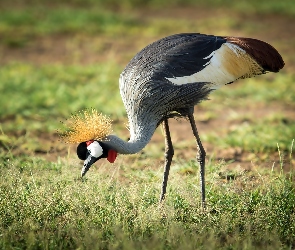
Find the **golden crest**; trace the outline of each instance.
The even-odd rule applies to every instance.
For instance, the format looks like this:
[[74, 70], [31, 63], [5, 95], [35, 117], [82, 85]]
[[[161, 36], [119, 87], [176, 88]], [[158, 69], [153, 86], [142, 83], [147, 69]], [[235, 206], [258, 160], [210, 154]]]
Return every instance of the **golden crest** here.
[[103, 115], [94, 109], [80, 111], [73, 115], [64, 123], [66, 132], [60, 133], [61, 140], [67, 143], [78, 143], [87, 141], [92, 140], [101, 140], [99, 141], [105, 140], [106, 136], [108, 136], [112, 131], [112, 120], [108, 117]]

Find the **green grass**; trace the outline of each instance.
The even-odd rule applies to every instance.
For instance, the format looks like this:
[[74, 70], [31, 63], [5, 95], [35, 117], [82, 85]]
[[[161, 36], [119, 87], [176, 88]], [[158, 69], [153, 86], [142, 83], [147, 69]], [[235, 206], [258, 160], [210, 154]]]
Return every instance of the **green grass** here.
[[290, 152], [291, 148], [290, 147], [293, 139], [294, 141], [295, 131], [294, 120], [289, 121], [284, 119], [280, 121], [276, 122], [271, 122], [267, 119], [261, 119], [256, 122], [250, 122], [246, 121], [241, 124], [240, 122], [237, 124], [230, 127], [227, 131], [226, 135], [220, 137], [220, 131], [210, 132], [204, 137], [204, 140], [224, 148], [237, 147], [243, 148], [245, 150], [251, 152], [259, 153], [264, 152], [275, 152], [278, 144], [281, 145], [281, 149], [286, 152]]
[[[295, 15], [295, 6], [293, 0], [275, 1], [258, 1], [253, 0], [249, 1], [223, 1], [215, 0], [183, 1], [175, 0], [171, 2], [159, 1], [124, 0], [117, 4], [116, 1], [96, 1], [90, 0], [84, 1], [78, 0], [66, 1], [39, 1], [29, 0], [25, 5], [23, 1], [18, 1], [18, 7], [11, 6], [9, 1], [3, 0], [0, 6], [1, 10], [0, 21], [0, 33], [2, 38], [0, 43], [10, 47], [23, 47], [28, 45], [37, 37], [51, 35], [87, 34], [93, 35], [102, 34], [114, 37], [142, 33], [142, 35], [147, 32], [161, 34], [170, 29], [172, 34], [176, 29], [185, 28], [189, 23], [190, 31], [198, 27], [198, 32], [202, 32], [202, 30], [212, 30], [216, 35], [216, 31], [221, 31], [224, 26], [240, 29], [241, 24], [237, 23], [233, 17], [232, 12], [238, 15], [239, 13], [266, 14], [274, 14], [287, 15], [291, 17]], [[214, 6], [230, 13], [228, 16], [221, 19], [214, 16], [203, 21], [194, 18], [191, 22], [173, 19], [167, 20], [159, 20], [160, 18], [154, 18], [153, 30], [147, 29], [147, 22], [143, 20], [141, 14], [138, 17], [137, 10], [141, 8], [157, 9], [173, 7], [178, 7], [207, 8]], [[253, 24], [250, 17], [245, 24], [244, 30], [255, 29], [258, 31], [264, 28], [257, 21]]]
[[[92, 170], [83, 182], [79, 177], [75, 166], [63, 161], [52, 163], [35, 158], [23, 158], [19, 159], [4, 159], [1, 169], [0, 196], [0, 248], [5, 249], [152, 249], [254, 249], [260, 247], [270, 249], [288, 249], [295, 244], [295, 195], [294, 176], [278, 175], [270, 171], [253, 174], [242, 173], [234, 180], [228, 181], [215, 177], [218, 170], [218, 166], [207, 172], [208, 179], [207, 184], [208, 207], [204, 212], [200, 207], [198, 181], [195, 176], [176, 169], [172, 170], [166, 202], [161, 207], [158, 203], [160, 173], [156, 170], [143, 171], [140, 175], [136, 170], [124, 169], [117, 164], [113, 170], [109, 170], [109, 165], [102, 164], [98, 171]], [[124, 181], [116, 172], [116, 167], [128, 175]], [[146, 182], [146, 175], [155, 176]], [[191, 163], [192, 168], [197, 170], [195, 163]]]
[[[74, 0], [66, 1], [52, 0], [54, 1], [44, 0], [40, 1], [36, 0], [16, 0], [13, 6], [27, 6], [28, 4], [32, 5], [52, 7], [61, 6], [66, 6], [70, 5], [77, 8], [91, 8], [95, 7], [115, 9], [121, 9], [148, 8], [146, 7], [157, 9], [163, 8], [187, 6], [192, 7], [210, 7], [221, 8], [219, 7], [230, 9], [241, 12], [258, 13], [263, 14], [268, 13], [277, 13], [281, 14], [294, 15], [294, 2], [291, 0], [275, 1], [277, 0], [262, 0], [258, 2], [254, 0], [243, 1], [233, 0], [235, 1], [227, 0], [196, 0], [198, 1], [190, 0], [173, 0], [169, 1], [149, 0], [146, 1], [142, 0], [123, 0], [119, 3], [114, 0]], [[4, 7], [7, 6], [11, 6], [11, 2], [7, 0], [3, 0], [0, 6]]]
[[[118, 89], [118, 77], [120, 73], [118, 66], [111, 63], [103, 64], [105, 65], [79, 66], [48, 65], [40, 67], [21, 63], [8, 65], [0, 68], [0, 80], [1, 82], [0, 91], [5, 92], [0, 101], [1, 108], [0, 115], [4, 121], [12, 119], [16, 121], [12, 124], [8, 124], [3, 127], [5, 131], [29, 129], [30, 130], [46, 129], [51, 131], [59, 127], [58, 122], [64, 117], [84, 108], [95, 107], [101, 112], [108, 114], [112, 113], [113, 119], [124, 114], [124, 108], [118, 103], [122, 102]], [[56, 120], [55, 117], [60, 117], [60, 120]], [[33, 125], [29, 127], [29, 122]], [[112, 99], [108, 98], [112, 95]]]
[[78, 32], [82, 34], [100, 34], [104, 33], [111, 34], [122, 34], [132, 30], [132, 27], [141, 27], [139, 21], [129, 16], [120, 14], [116, 14], [112, 12], [98, 8], [92, 9], [79, 9], [62, 7], [49, 9], [44, 7], [30, 7], [32, 6], [19, 9], [10, 9], [2, 11], [0, 18], [0, 32], [4, 37], [2, 43], [12, 47], [21, 47], [26, 45], [30, 41], [37, 37], [55, 34], [72, 34]]
[[270, 73], [269, 74], [239, 81], [226, 86], [222, 88], [214, 93], [214, 101], [223, 102], [223, 105], [227, 105], [229, 106], [234, 104], [236, 105], [245, 106], [250, 101], [256, 103], [279, 103], [279, 105], [286, 105], [286, 107], [294, 107], [295, 99], [295, 95], [293, 95], [295, 88], [294, 84], [295, 78], [294, 74], [284, 74], [280, 73], [276, 74]]

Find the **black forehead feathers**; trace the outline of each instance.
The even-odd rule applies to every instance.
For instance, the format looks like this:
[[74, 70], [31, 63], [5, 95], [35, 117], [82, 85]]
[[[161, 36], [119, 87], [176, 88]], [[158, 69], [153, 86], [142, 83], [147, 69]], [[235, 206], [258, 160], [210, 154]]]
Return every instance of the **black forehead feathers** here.
[[79, 159], [84, 160], [86, 159], [87, 150], [87, 146], [86, 142], [81, 142], [77, 147], [77, 154]]

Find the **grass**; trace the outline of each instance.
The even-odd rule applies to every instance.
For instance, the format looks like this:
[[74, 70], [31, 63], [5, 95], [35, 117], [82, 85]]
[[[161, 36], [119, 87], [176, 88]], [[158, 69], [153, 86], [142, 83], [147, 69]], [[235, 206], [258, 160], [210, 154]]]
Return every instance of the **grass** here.
[[[290, 148], [288, 145], [291, 143], [295, 133], [295, 127], [284, 120], [284, 122], [273, 123], [267, 122], [267, 119], [262, 119], [256, 123], [246, 122], [230, 127], [225, 136], [220, 136], [219, 132], [214, 132], [208, 133], [205, 139], [207, 141], [226, 148], [233, 147], [238, 147], [242, 148], [247, 151], [258, 153], [265, 152], [275, 152], [278, 143], [283, 146], [280, 148], [284, 151], [289, 152]], [[266, 127], [265, 124], [269, 124]]]
[[[25, 46], [27, 42], [34, 39], [37, 35], [39, 37], [54, 34], [69, 34], [78, 33], [91, 34], [108, 33], [106, 34], [120, 33], [122, 29], [126, 32], [132, 29], [133, 26], [140, 26], [136, 20], [130, 16], [114, 13], [109, 11], [97, 9], [76, 9], [60, 7], [49, 11], [47, 8], [30, 7], [17, 10], [11, 10], [9, 9], [2, 12], [0, 19], [0, 31], [4, 37], [2, 43], [12, 47], [18, 47]], [[129, 26], [129, 29], [124, 28]]]
[[[295, 219], [294, 215], [295, 201], [293, 176], [288, 176], [281, 172], [279, 176], [269, 170], [265, 173], [242, 173], [234, 180], [228, 181], [215, 177], [218, 170], [218, 166], [207, 172], [208, 179], [207, 186], [208, 206], [206, 211], [201, 210], [199, 202], [199, 188], [194, 174], [186, 174], [178, 170], [173, 170], [170, 180], [167, 199], [163, 206], [158, 205], [159, 185], [159, 171], [155, 171], [139, 174], [136, 170], [132, 171], [117, 166], [123, 173], [119, 175], [108, 170], [109, 166], [103, 164], [98, 171], [92, 171], [88, 178], [82, 181], [73, 170], [74, 165], [64, 162], [49, 163], [40, 159], [25, 158], [6, 160], [1, 168], [0, 205], [1, 209], [0, 232], [0, 245], [2, 249], [64, 249], [68, 248], [91, 249], [210, 249], [252, 249], [260, 247], [271, 249], [289, 249], [295, 242]], [[191, 163], [192, 168], [197, 170], [195, 163]], [[150, 176], [158, 177], [145, 179], [150, 172]], [[122, 181], [125, 171], [128, 176]]]
[[[0, 55], [1, 59], [0, 76], [0, 189], [0, 249], [259, 249], [293, 249], [295, 245], [294, 126], [295, 91], [294, 87], [293, 38], [286, 35], [283, 26], [273, 27], [268, 22], [255, 20], [257, 12], [264, 17], [287, 18], [292, 25], [294, 17], [294, 1], [185, 1], [155, 1], [123, 0], [120, 6], [114, 1], [73, 0], [69, 1], [18, 1], [13, 3], [3, 0], [0, 4]], [[217, 34], [234, 34], [255, 37], [267, 37], [283, 55], [287, 66], [282, 72], [241, 81], [222, 88], [211, 95], [211, 101], [206, 101], [197, 106], [195, 114], [202, 140], [207, 148], [206, 181], [207, 207], [204, 211], [200, 206], [198, 167], [196, 161], [178, 154], [196, 148], [192, 139], [179, 139], [175, 146], [175, 156], [169, 177], [167, 198], [162, 205], [158, 204], [162, 174], [163, 144], [158, 142], [156, 137], [142, 153], [120, 158], [112, 166], [103, 161], [93, 166], [84, 180], [79, 177], [81, 163], [73, 152], [74, 148], [65, 146], [58, 141], [55, 131], [61, 127], [60, 122], [79, 110], [93, 107], [110, 116], [114, 121], [114, 132], [127, 140], [125, 112], [118, 89], [118, 77], [124, 66], [139, 49], [158, 38], [173, 33], [192, 31]], [[247, 160], [236, 162], [251, 168], [227, 168], [236, 157], [228, 161], [215, 159], [214, 153], [236, 148], [240, 150]], [[172, 139], [181, 138], [180, 130], [172, 130]], [[195, 16], [180, 13], [191, 9], [198, 11]], [[203, 7], [206, 12], [199, 12]]]
[[[224, 7], [232, 9], [236, 11], [244, 12], [246, 10], [251, 13], [257, 13], [264, 14], [277, 13], [281, 14], [294, 15], [294, 4], [292, 0], [284, 0], [279, 2], [274, 0], [266, 1], [268, 0], [261, 0], [258, 4], [258, 2], [254, 0], [244, 1], [239, 1], [235, 0], [233, 1], [227, 0], [223, 1], [217, 0], [199, 0], [195, 1], [191, 0], [187, 0], [183, 1], [179, 0], [166, 1], [152, 0], [145, 1], [141, 0], [124, 0], [119, 3], [114, 0], [76, 0], [64, 1], [52, 0], [54, 1], [43, 0], [40, 4], [40, 1], [32, 0], [28, 0], [24, 2], [23, 0], [17, 0], [13, 6], [25, 6], [29, 4], [36, 6], [54, 6], [52, 7], [61, 6], [68, 6], [68, 5], [80, 8], [85, 8], [89, 9], [95, 7], [115, 9], [121, 9], [148, 8], [158, 9], [170, 7], [188, 6], [193, 7], [199, 6], [204, 7], [211, 7], [213, 6], [217, 8]], [[3, 0], [1, 6], [5, 8], [7, 5], [11, 7], [11, 2], [7, 0]]]
[[293, 74], [282, 74], [271, 74], [257, 77], [245, 80], [232, 84], [232, 86], [228, 85], [216, 92], [214, 96], [214, 101], [216, 97], [216, 102], [222, 102], [223, 100], [223, 105], [233, 105], [234, 101], [238, 105], [244, 106], [250, 100], [256, 103], [279, 103], [279, 105], [284, 105], [288, 106], [293, 107], [295, 102], [294, 96], [292, 92], [295, 90], [293, 83], [295, 79]]
[[[69, 34], [92, 35], [103, 34], [115, 38], [119, 36], [136, 35], [140, 32], [141, 36], [148, 35], [159, 35], [167, 32], [174, 33], [178, 29], [188, 32], [198, 28], [198, 32], [210, 32], [215, 33], [223, 30], [225, 26], [240, 30], [242, 25], [244, 30], [253, 30], [260, 31], [265, 28], [256, 20], [252, 20], [249, 17], [246, 24], [243, 17], [242, 19], [243, 24], [238, 23], [232, 16], [246, 13], [271, 14], [277, 14], [286, 15], [292, 17], [294, 14], [294, 4], [292, 0], [276, 1], [260, 1], [258, 4], [256, 0], [248, 1], [224, 1], [214, 0], [206, 1], [202, 0], [196, 1], [184, 1], [175, 0], [174, 3], [162, 1], [151, 1], [129, 0], [122, 1], [120, 5], [113, 2], [103, 0], [99, 1], [88, 0], [80, 2], [80, 0], [66, 1], [49, 1], [45, 0], [41, 2], [32, 0], [28, 1], [33, 3], [24, 5], [22, 1], [19, 1], [19, 8], [11, 7], [9, 1], [4, 0], [0, 6], [2, 6], [0, 21], [1, 44], [14, 48], [29, 46], [36, 38], [51, 35], [71, 35]], [[233, 10], [227, 17], [215, 18], [215, 14], [216, 10], [212, 7], [213, 15], [204, 19], [200, 19], [193, 17], [191, 21], [171, 18], [162, 19], [164, 18], [154, 17], [152, 23], [152, 29], [149, 28], [145, 19], [143, 19], [141, 14], [137, 15], [137, 10], [141, 8], [155, 9], [168, 8], [173, 6], [197, 8], [207, 8], [213, 6], [217, 9], [222, 7], [224, 11]]]
[[[69, 114], [88, 107], [98, 107], [99, 111], [109, 114], [115, 110], [114, 116], [121, 116], [124, 112], [123, 107], [118, 108], [118, 103], [122, 102], [119, 92], [117, 91], [119, 70], [117, 65], [110, 64], [87, 66], [76, 66], [50, 65], [41, 67], [19, 63], [5, 66], [1, 68], [0, 79], [2, 84], [0, 90], [5, 91], [6, 95], [0, 101], [1, 108], [0, 113], [3, 120], [15, 118], [16, 122], [11, 126], [5, 127], [5, 131], [16, 130], [21, 130], [27, 128], [32, 119], [36, 127], [31, 127], [30, 130], [44, 129], [51, 131], [57, 128], [60, 120], [50, 120], [49, 117], [54, 117], [69, 116]], [[92, 90], [98, 87], [96, 86], [99, 81], [99, 95]], [[112, 92], [112, 101], [107, 98]], [[88, 101], [85, 101], [85, 96], [87, 96]]]

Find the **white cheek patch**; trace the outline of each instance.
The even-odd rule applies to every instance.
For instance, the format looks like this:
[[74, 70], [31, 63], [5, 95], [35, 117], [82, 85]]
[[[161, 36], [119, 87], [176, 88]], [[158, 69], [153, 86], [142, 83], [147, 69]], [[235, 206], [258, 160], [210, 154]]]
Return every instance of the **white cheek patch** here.
[[216, 89], [228, 83], [236, 80], [239, 78], [243, 78], [250, 77], [257, 74], [261, 74], [263, 70], [261, 66], [256, 63], [245, 51], [236, 45], [229, 43], [224, 43], [219, 49], [213, 52], [208, 56], [203, 59], [211, 57], [210, 61], [204, 65], [205, 67], [204, 69], [198, 72], [188, 76], [179, 77], [171, 78], [166, 78], [171, 82], [175, 84], [179, 85], [198, 82], [206, 82], [211, 83], [210, 89]]
[[95, 141], [91, 143], [87, 148], [90, 152], [92, 156], [97, 158], [101, 156], [103, 154], [103, 150], [99, 143], [96, 141]]

